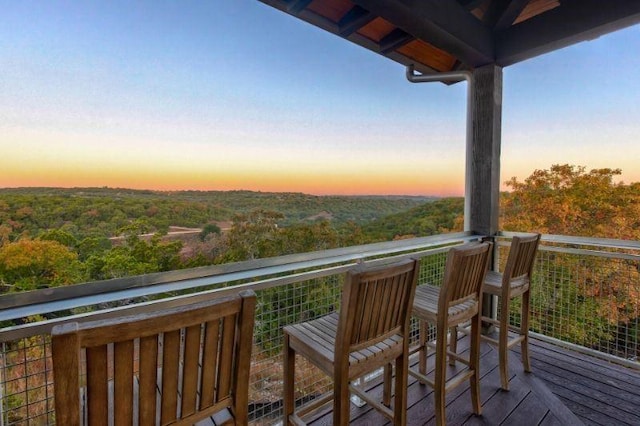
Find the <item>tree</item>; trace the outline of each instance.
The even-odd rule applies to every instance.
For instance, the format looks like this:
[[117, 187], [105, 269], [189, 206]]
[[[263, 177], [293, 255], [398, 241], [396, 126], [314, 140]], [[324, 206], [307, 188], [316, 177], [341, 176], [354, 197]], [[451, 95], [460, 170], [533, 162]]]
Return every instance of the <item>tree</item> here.
[[627, 219], [640, 217], [640, 188], [637, 184], [629, 185], [614, 182], [614, 178], [622, 173], [620, 169], [593, 169], [587, 173], [584, 167], [565, 164], [551, 166], [550, 170], [536, 170], [521, 183], [514, 177], [505, 183], [513, 190], [503, 194], [501, 201], [501, 228], [510, 231], [537, 231], [542, 233], [614, 238], [640, 239], [640, 228], [637, 222]]
[[73, 251], [56, 241], [42, 240], [22, 239], [15, 242], [6, 244], [0, 248], [0, 279], [6, 291], [25, 291], [71, 284], [83, 281], [82, 268], [77, 255]]
[[221, 230], [219, 226], [217, 224], [213, 223], [207, 223], [203, 228], [199, 236], [201, 242], [204, 242], [206, 239], [210, 234], [219, 235], [221, 234]]
[[[640, 184], [625, 185], [614, 181], [622, 172], [618, 169], [594, 169], [588, 172], [583, 166], [554, 165], [548, 170], [536, 170], [522, 182], [513, 177], [506, 183], [513, 191], [501, 195], [501, 219], [503, 230], [635, 240], [640, 240]], [[550, 252], [546, 264], [545, 277], [537, 277], [533, 290], [534, 306], [545, 307], [532, 315], [532, 326], [542, 332], [553, 336], [552, 330], [546, 330], [546, 324], [554, 324], [556, 337], [587, 345], [594, 345], [604, 342], [607, 347], [616, 347], [618, 335], [637, 336], [638, 306], [640, 295], [640, 276], [636, 261]], [[572, 312], [571, 316], [556, 313]], [[549, 283], [555, 283], [552, 289]]]
[[233, 224], [229, 232], [225, 235], [224, 242], [224, 252], [218, 260], [218, 263], [225, 263], [269, 257], [278, 255], [282, 253], [278, 239], [278, 233], [279, 231], [277, 221], [283, 218], [283, 215], [277, 212], [259, 209], [246, 214], [236, 214], [233, 219]]
[[75, 249], [78, 244], [77, 239], [70, 233], [61, 229], [51, 229], [53, 230], [48, 230], [42, 233], [39, 238], [41, 240], [56, 241], [65, 246], [71, 249]]

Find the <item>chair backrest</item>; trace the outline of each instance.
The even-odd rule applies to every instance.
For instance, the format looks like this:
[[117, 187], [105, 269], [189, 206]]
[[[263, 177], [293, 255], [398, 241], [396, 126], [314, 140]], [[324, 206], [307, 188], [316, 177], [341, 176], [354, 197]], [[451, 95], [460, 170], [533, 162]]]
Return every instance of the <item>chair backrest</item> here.
[[343, 290], [338, 329], [336, 339], [336, 353], [349, 353], [355, 350], [370, 346], [396, 334], [404, 336], [407, 331], [411, 308], [418, 278], [419, 260], [410, 259], [385, 266], [369, 269], [358, 267], [348, 272]]
[[482, 294], [482, 287], [489, 264], [492, 244], [487, 242], [482, 243], [470, 243], [454, 247], [449, 250], [445, 267], [443, 283], [438, 304], [438, 312], [448, 312], [450, 306], [467, 301], [480, 302]]
[[[56, 423], [62, 425], [107, 425], [110, 419], [116, 425], [136, 424], [192, 424], [217, 413], [226, 415], [239, 424], [247, 424], [248, 385], [255, 307], [255, 294], [250, 290], [234, 297], [210, 300], [153, 312], [84, 323], [70, 323], [54, 327], [52, 334], [52, 352], [54, 376]], [[132, 419], [136, 413], [139, 421]]]
[[514, 236], [512, 240], [510, 249], [503, 275], [503, 289], [508, 290], [510, 281], [516, 279], [521, 279], [526, 280], [526, 286], [530, 279], [541, 236], [539, 233], [525, 236]]

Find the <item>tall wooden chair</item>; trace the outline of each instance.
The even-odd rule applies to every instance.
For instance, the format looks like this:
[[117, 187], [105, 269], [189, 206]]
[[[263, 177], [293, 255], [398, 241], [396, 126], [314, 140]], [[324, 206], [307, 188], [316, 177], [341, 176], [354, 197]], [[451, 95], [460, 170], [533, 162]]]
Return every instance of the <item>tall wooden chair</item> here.
[[[472, 402], [474, 413], [481, 414], [479, 387], [479, 355], [482, 296], [482, 287], [489, 263], [491, 243], [471, 243], [452, 248], [448, 253], [442, 286], [422, 285], [417, 288], [413, 306], [413, 315], [419, 320], [419, 345], [411, 349], [411, 353], [419, 352], [418, 370], [411, 369], [409, 373], [418, 378], [421, 383], [430, 384], [434, 389], [436, 422], [439, 426], [445, 424], [445, 393], [466, 380], [470, 380]], [[466, 359], [453, 352], [447, 351], [447, 332], [459, 324], [471, 320], [470, 357]], [[428, 323], [434, 324], [436, 329], [435, 358], [435, 377], [432, 381], [426, 374], [427, 347], [434, 345], [427, 341]], [[447, 380], [446, 373], [446, 364], [447, 354], [453, 359], [463, 363], [469, 367]], [[457, 339], [456, 334], [452, 333], [451, 339]]]
[[[525, 371], [530, 372], [530, 363], [528, 347], [529, 333], [529, 308], [531, 275], [541, 235], [535, 234], [528, 236], [513, 236], [510, 249], [503, 274], [489, 270], [484, 285], [484, 293], [500, 297], [500, 316], [499, 321], [483, 316], [483, 321], [497, 325], [499, 330], [498, 340], [485, 336], [481, 336], [485, 340], [498, 346], [501, 381], [501, 387], [505, 390], [509, 389], [508, 362], [508, 350], [517, 343], [521, 343], [521, 349], [522, 361]], [[510, 303], [512, 299], [517, 297], [522, 297], [520, 316], [520, 328], [510, 327]], [[509, 339], [509, 330], [517, 333], [516, 337]]]
[[[284, 360], [284, 425], [302, 423], [301, 416], [333, 399], [333, 425], [345, 425], [349, 423], [350, 391], [355, 393], [368, 403], [379, 410], [396, 425], [406, 425], [408, 339], [410, 310], [418, 277], [418, 260], [407, 260], [387, 266], [373, 269], [358, 267], [348, 272], [343, 290], [340, 312], [307, 322], [284, 327], [285, 345]], [[295, 354], [303, 356], [334, 379], [333, 393], [312, 402], [295, 413], [294, 385]], [[385, 386], [383, 404], [367, 395], [363, 390], [351, 384], [355, 379], [395, 361], [396, 366], [394, 409], [390, 410], [390, 380], [385, 381], [389, 386]]]
[[89, 425], [128, 425], [191, 424], [211, 416], [216, 423], [246, 425], [248, 421], [248, 386], [255, 306], [255, 294], [249, 291], [235, 297], [206, 301], [154, 312], [85, 323], [71, 323], [54, 327], [52, 334], [52, 346], [56, 423], [64, 426]]

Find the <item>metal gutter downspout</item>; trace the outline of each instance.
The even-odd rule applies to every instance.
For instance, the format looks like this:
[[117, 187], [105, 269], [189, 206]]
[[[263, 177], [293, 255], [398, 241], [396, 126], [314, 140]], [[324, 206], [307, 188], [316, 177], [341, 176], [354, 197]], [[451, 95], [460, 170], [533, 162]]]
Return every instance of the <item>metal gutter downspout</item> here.
[[466, 129], [466, 152], [465, 175], [465, 191], [464, 214], [464, 231], [470, 231], [471, 199], [471, 170], [473, 159], [473, 123], [474, 105], [473, 74], [468, 71], [454, 71], [429, 74], [416, 74], [413, 64], [406, 67], [406, 77], [409, 82], [414, 83], [437, 82], [457, 82], [463, 79], [467, 81], [467, 106]]

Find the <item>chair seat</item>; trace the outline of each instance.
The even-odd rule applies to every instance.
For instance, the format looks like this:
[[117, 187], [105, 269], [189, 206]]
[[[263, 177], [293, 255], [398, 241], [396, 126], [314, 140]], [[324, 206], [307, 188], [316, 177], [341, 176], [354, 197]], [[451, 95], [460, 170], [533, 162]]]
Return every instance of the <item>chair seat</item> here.
[[[488, 271], [485, 278], [483, 292], [500, 296], [503, 292], [502, 286], [503, 274], [493, 271]], [[523, 276], [515, 278], [510, 281], [510, 296], [513, 297], [519, 296], [528, 290], [529, 288], [530, 281], [527, 275], [523, 275]]]
[[[303, 355], [327, 374], [331, 375], [333, 371], [335, 355], [336, 339], [338, 324], [338, 312], [308, 322], [286, 326], [283, 330], [289, 337], [290, 346], [298, 353]], [[364, 362], [370, 370], [371, 363], [383, 365], [398, 356], [403, 351], [403, 344], [401, 335], [394, 335], [375, 344], [359, 350], [352, 351], [349, 356], [350, 372], [350, 379], [359, 376], [361, 372], [356, 366]]]
[[[414, 299], [413, 314], [418, 317], [432, 323], [436, 323], [438, 310], [438, 302], [440, 294], [440, 287], [428, 285], [421, 285], [416, 288], [416, 294]], [[479, 308], [477, 300], [466, 300], [466, 301], [456, 304], [450, 306], [448, 312], [448, 324], [457, 324], [461, 320], [472, 317], [477, 313]]]

